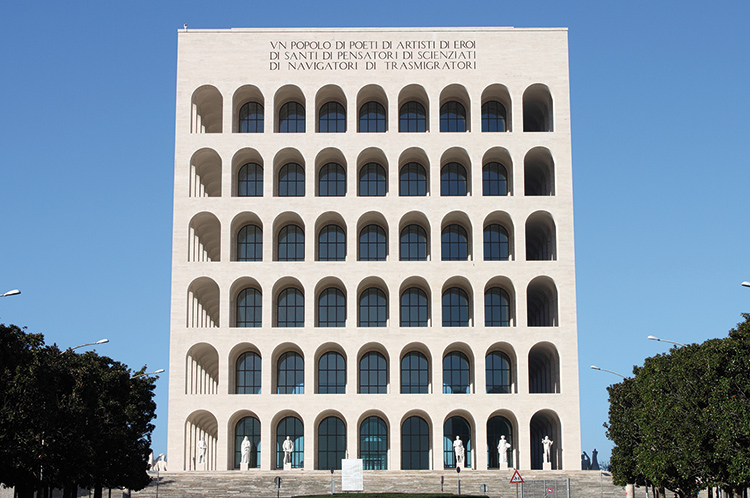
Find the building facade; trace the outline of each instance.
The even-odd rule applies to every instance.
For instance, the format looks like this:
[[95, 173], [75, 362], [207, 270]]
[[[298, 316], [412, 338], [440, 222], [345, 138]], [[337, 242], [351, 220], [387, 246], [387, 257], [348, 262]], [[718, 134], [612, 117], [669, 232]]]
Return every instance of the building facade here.
[[[542, 469], [544, 436], [552, 438], [551, 468], [576, 470], [580, 461], [580, 438], [567, 29], [468, 28], [272, 29], [180, 30], [178, 37], [168, 450], [171, 470], [224, 470], [240, 468], [240, 444], [246, 435], [251, 443], [250, 470], [281, 468], [285, 437], [293, 440], [292, 468], [338, 469], [342, 458], [362, 458], [365, 470], [442, 469], [455, 466], [452, 441], [459, 435], [466, 448], [466, 467], [478, 469], [497, 468], [500, 435], [510, 442], [509, 464], [517, 469]], [[205, 462], [200, 463], [199, 441], [205, 441]]]

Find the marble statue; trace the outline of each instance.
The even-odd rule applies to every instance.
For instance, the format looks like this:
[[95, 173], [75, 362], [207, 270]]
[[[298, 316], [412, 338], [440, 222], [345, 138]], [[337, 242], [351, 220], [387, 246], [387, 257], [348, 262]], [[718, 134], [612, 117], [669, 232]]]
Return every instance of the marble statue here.
[[154, 457], [153, 452], [150, 452], [148, 460], [148, 466], [149, 470], [154, 468]]
[[198, 464], [203, 464], [205, 461], [205, 457], [207, 448], [207, 444], [204, 439], [200, 439], [197, 444]]
[[503, 464], [507, 465], [508, 463], [507, 453], [511, 446], [506, 440], [504, 435], [501, 435], [501, 437], [497, 447], [497, 450], [499, 454], [499, 462], [502, 468]]
[[457, 437], [453, 443], [456, 465], [456, 467], [464, 467], [465, 448], [462, 441], [461, 441], [459, 436], [455, 436]]
[[284, 464], [292, 464], [292, 453], [294, 449], [294, 444], [288, 435], [282, 445], [282, 449], [284, 452]]
[[248, 437], [245, 436], [241, 444], [241, 464], [249, 464], [251, 444]]
[[158, 457], [156, 462], [154, 468], [157, 472], [167, 472], [166, 458], [164, 454], [163, 453], [158, 456]]
[[542, 442], [544, 449], [544, 463], [549, 463], [551, 462], [550, 457], [551, 459], [551, 446], [553, 445], [553, 441], [548, 438], [550, 437], [546, 436], [545, 437], [542, 441]]

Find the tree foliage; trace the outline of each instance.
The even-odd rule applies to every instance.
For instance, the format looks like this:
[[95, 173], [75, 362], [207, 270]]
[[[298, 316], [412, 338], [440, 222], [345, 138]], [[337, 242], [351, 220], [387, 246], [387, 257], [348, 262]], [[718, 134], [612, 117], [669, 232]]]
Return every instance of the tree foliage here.
[[92, 352], [81, 354], [45, 345], [42, 335], [26, 333], [16, 326], [0, 325], [0, 483], [15, 487], [22, 496], [42, 487], [68, 488], [75, 486], [95, 489], [99, 495], [102, 487], [126, 487], [130, 489], [142, 489], [151, 481], [146, 471], [155, 415], [154, 378], [136, 376], [124, 364]]
[[610, 405], [607, 435], [615, 444], [611, 462], [615, 482], [621, 485], [628, 483], [649, 484], [674, 490], [685, 497], [711, 485], [729, 490], [750, 488], [750, 314], [744, 314], [745, 321], [729, 332], [729, 337], [674, 348], [668, 353], [647, 358], [642, 368], [634, 368], [634, 377], [609, 387]]

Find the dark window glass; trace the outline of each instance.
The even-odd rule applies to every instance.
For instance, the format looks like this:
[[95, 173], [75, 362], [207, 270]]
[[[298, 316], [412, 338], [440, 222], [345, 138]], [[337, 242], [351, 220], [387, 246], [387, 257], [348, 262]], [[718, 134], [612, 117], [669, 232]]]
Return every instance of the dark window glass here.
[[262, 261], [262, 231], [260, 227], [253, 225], [246, 225], [239, 230], [237, 238], [237, 261]]
[[248, 288], [241, 291], [237, 297], [236, 316], [236, 327], [261, 327], [262, 307], [262, 299], [261, 292], [256, 289]]
[[386, 113], [383, 105], [377, 102], [372, 101], [364, 104], [360, 107], [359, 114], [359, 132], [364, 133], [381, 133], [386, 131]]
[[401, 231], [400, 244], [400, 261], [426, 261], [427, 257], [427, 238], [426, 231], [419, 225], [412, 224], [407, 226]]
[[261, 357], [255, 353], [251, 352], [243, 353], [238, 359], [236, 366], [236, 377], [235, 394], [261, 394]]
[[346, 114], [343, 106], [336, 102], [329, 102], [320, 107], [319, 126], [319, 133], [342, 133], [346, 131]]
[[426, 327], [428, 324], [428, 306], [427, 297], [424, 291], [418, 288], [415, 287], [405, 290], [401, 297], [400, 312], [400, 327]]
[[319, 190], [319, 196], [323, 197], [328, 196], [345, 196], [346, 192], [346, 176], [344, 168], [340, 165], [336, 163], [328, 163], [322, 167], [320, 171]]
[[499, 455], [497, 449], [501, 436], [505, 436], [505, 440], [511, 447], [507, 453], [507, 459], [509, 468], [514, 468], [513, 459], [514, 451], [514, 447], [512, 429], [512, 425], [505, 417], [497, 416], [488, 420], [487, 424], [488, 468], [499, 468]]
[[304, 394], [304, 360], [300, 355], [294, 352], [287, 352], [280, 357], [278, 362], [277, 379], [277, 394]]
[[443, 362], [443, 394], [469, 394], [470, 390], [470, 378], [469, 362], [466, 356], [460, 352], [451, 352], [444, 357]]
[[428, 393], [429, 379], [429, 367], [427, 359], [422, 353], [416, 352], [409, 352], [401, 359], [401, 394], [424, 394]]
[[320, 422], [318, 429], [318, 469], [325, 470], [333, 469], [337, 470], [341, 470], [341, 460], [346, 458], [346, 428], [343, 421], [336, 417], [327, 417]]
[[343, 229], [337, 225], [331, 224], [322, 228], [319, 235], [318, 257], [319, 261], [344, 261], [346, 254], [346, 237]]
[[484, 228], [484, 261], [507, 261], [509, 258], [509, 239], [508, 234], [504, 227], [498, 224], [491, 224]]
[[468, 239], [466, 230], [459, 225], [454, 224], [448, 226], [442, 231], [441, 244], [442, 261], [448, 261], [452, 260], [457, 261], [466, 261], [468, 258]]
[[344, 358], [341, 354], [334, 352], [328, 352], [321, 356], [318, 363], [318, 393], [323, 394], [345, 394], [346, 384], [346, 367]]
[[454, 287], [445, 291], [442, 297], [442, 313], [443, 317], [442, 322], [443, 327], [465, 327], [469, 325], [469, 300], [466, 292], [459, 288]]
[[482, 105], [482, 132], [503, 132], [507, 130], [506, 125], [506, 109], [500, 102], [494, 101], [489, 101]]
[[263, 133], [264, 129], [264, 108], [260, 103], [254, 102], [248, 102], [242, 106], [239, 112], [239, 133]]
[[318, 304], [318, 327], [345, 327], [346, 311], [345, 296], [341, 290], [334, 288], [329, 288], [320, 293]]
[[375, 416], [370, 416], [363, 421], [360, 427], [360, 457], [363, 462], [363, 470], [387, 470], [388, 437], [387, 426], [385, 422], [380, 418]]
[[441, 170], [441, 196], [463, 196], [467, 195], [467, 173], [465, 168], [457, 162], [450, 162], [443, 166]]
[[260, 468], [260, 424], [259, 420], [253, 417], [244, 417], [238, 421], [235, 427], [234, 462], [234, 468], [239, 469], [240, 467], [242, 450], [241, 449], [244, 438], [247, 437], [250, 443], [249, 462], [249, 468]]
[[507, 173], [505, 167], [501, 164], [497, 162], [491, 162], [484, 165], [483, 170], [483, 196], [505, 196], [508, 194], [507, 183]]
[[305, 111], [303, 106], [296, 102], [288, 102], [282, 106], [279, 112], [279, 133], [305, 133]]
[[466, 132], [466, 112], [464, 106], [460, 103], [453, 100], [442, 105], [440, 111], [440, 132]]
[[291, 457], [292, 468], [304, 468], [304, 427], [301, 421], [295, 417], [286, 417], [279, 422], [276, 432], [276, 469], [283, 469], [284, 455], [283, 444], [287, 437], [291, 440], [294, 446]]
[[278, 245], [278, 261], [304, 261], [304, 233], [302, 229], [295, 225], [288, 225], [279, 230]]
[[369, 352], [362, 357], [359, 364], [359, 393], [364, 394], [383, 394], [387, 393], [387, 363], [383, 355], [377, 352]]
[[399, 196], [425, 196], [427, 191], [427, 177], [425, 169], [421, 164], [415, 162], [411, 162], [406, 164], [401, 168], [400, 173]]
[[510, 300], [507, 292], [503, 289], [498, 287], [488, 289], [485, 293], [485, 326], [490, 327], [495, 327], [500, 326], [505, 327], [510, 326]]
[[279, 172], [278, 189], [278, 195], [292, 197], [305, 195], [305, 175], [303, 167], [301, 165], [294, 163], [288, 163], [281, 168]]
[[377, 225], [373, 224], [363, 227], [359, 237], [359, 261], [385, 261], [387, 253], [387, 241], [384, 229]]
[[501, 352], [492, 352], [486, 356], [486, 393], [511, 393], [511, 382], [510, 361], [507, 355]]
[[377, 288], [368, 288], [360, 294], [359, 307], [359, 318], [358, 327], [385, 327], [387, 323], [387, 302], [385, 293], [381, 290]]
[[462, 417], [455, 416], [448, 419], [445, 423], [443, 428], [444, 458], [444, 468], [456, 468], [454, 446], [457, 436], [463, 442], [465, 459], [464, 466], [471, 469], [472, 440], [471, 442], [471, 429], [469, 423]]
[[277, 327], [304, 327], [304, 297], [300, 290], [293, 288], [287, 288], [280, 292], [278, 300], [277, 311]]
[[369, 163], [360, 168], [359, 181], [359, 196], [385, 196], [387, 188], [386, 173], [385, 169], [379, 163]]
[[414, 101], [410, 101], [401, 106], [399, 116], [399, 132], [426, 132], [426, 114], [424, 106], [418, 102]]
[[425, 420], [417, 416], [412, 416], [404, 421], [401, 430], [401, 466], [402, 470], [429, 470], [430, 437], [429, 426]]
[[238, 173], [238, 196], [242, 196], [259, 197], [263, 196], [263, 169], [258, 163], [247, 163], [241, 167]]

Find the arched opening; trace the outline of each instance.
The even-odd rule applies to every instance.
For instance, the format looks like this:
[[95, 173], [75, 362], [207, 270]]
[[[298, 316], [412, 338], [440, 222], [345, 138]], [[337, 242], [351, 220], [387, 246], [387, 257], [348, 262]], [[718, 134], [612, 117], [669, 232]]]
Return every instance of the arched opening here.
[[188, 262], [219, 262], [221, 251], [221, 227], [218, 218], [212, 213], [204, 212], [196, 214], [191, 220], [189, 225], [188, 248]]
[[464, 459], [463, 468], [472, 468], [472, 429], [470, 424], [464, 417], [458, 416], [452, 416], [445, 421], [443, 428], [443, 461], [445, 469], [456, 468], [459, 462], [456, 460], [462, 455]]
[[242, 418], [235, 424], [234, 433], [234, 468], [239, 470], [242, 460], [242, 449], [245, 444], [245, 438], [247, 438], [248, 450], [248, 468], [260, 468], [260, 461], [261, 447], [260, 443], [261, 425], [259, 420], [253, 416], [247, 416]]
[[216, 470], [217, 460], [218, 424], [215, 416], [206, 410], [197, 410], [189, 415], [186, 421], [184, 437], [185, 444], [184, 449], [184, 466], [183, 470]]
[[559, 356], [557, 350], [553, 344], [546, 342], [534, 345], [529, 352], [529, 392], [533, 394], [542, 393], [546, 393], [555, 394], [560, 393], [560, 375]]
[[422, 417], [414, 415], [408, 418], [401, 424], [401, 470], [429, 470], [429, 464], [431, 448], [430, 439], [430, 431], [429, 424]]
[[346, 112], [347, 102], [346, 97], [342, 89], [335, 85], [326, 85], [319, 90], [316, 95], [316, 107], [318, 111], [317, 132], [322, 133], [342, 133], [346, 132], [347, 126]]
[[[530, 422], [530, 445], [531, 469], [544, 469], [545, 455], [547, 445], [549, 448], [549, 470], [562, 470], [562, 453], [563, 447], [562, 436], [559, 418], [556, 413], [550, 410], [542, 410], [534, 414]], [[546, 442], [545, 439], [552, 442]]]
[[190, 163], [190, 172], [189, 197], [221, 197], [221, 191], [222, 160], [216, 151], [212, 149], [204, 148], [193, 154]]
[[358, 132], [363, 133], [382, 133], [387, 131], [388, 127], [387, 111], [388, 105], [388, 100], [382, 87], [375, 85], [369, 85], [364, 87], [359, 91], [357, 97], [358, 119]]
[[537, 277], [528, 284], [527, 291], [527, 326], [532, 327], [555, 327], [559, 325], [558, 320], [558, 312], [557, 291], [554, 282], [548, 277]]
[[186, 356], [185, 377], [185, 394], [191, 395], [214, 394], [218, 393], [218, 353], [214, 347], [206, 343], [200, 343], [192, 346], [188, 351]]
[[524, 190], [526, 196], [555, 196], [555, 172], [554, 161], [548, 149], [542, 147], [538, 147], [529, 151], [526, 155], [524, 161]]
[[191, 133], [222, 133], [222, 120], [223, 98], [220, 92], [216, 87], [209, 85], [204, 85], [195, 90], [192, 96], [191, 103], [191, 112], [190, 129]]
[[419, 133], [428, 131], [429, 127], [427, 110], [429, 106], [429, 100], [426, 92], [422, 86], [418, 85], [410, 85], [401, 90], [399, 97], [399, 132]]
[[334, 416], [330, 416], [325, 418], [319, 423], [318, 428], [317, 447], [318, 451], [317, 458], [317, 468], [321, 470], [329, 470], [327, 469], [341, 470], [341, 460], [346, 458], [347, 449], [346, 444], [346, 426], [341, 418]]
[[512, 130], [511, 123], [511, 101], [509, 93], [506, 87], [500, 84], [494, 84], [487, 87], [482, 94], [482, 132], [504, 132]]
[[[291, 468], [304, 468], [304, 426], [301, 420], [294, 416], [287, 416], [280, 420], [276, 427], [276, 469], [284, 469], [285, 453], [284, 449], [286, 444], [286, 447], [291, 450], [289, 461]], [[290, 443], [284, 443], [288, 440]]]
[[524, 93], [523, 98], [523, 110], [524, 132], [549, 132], [553, 131], [553, 104], [549, 89], [546, 85], [540, 84], [535, 84], [528, 87]]
[[366, 418], [360, 423], [359, 457], [363, 462], [363, 470], [387, 470], [388, 466], [388, 452], [389, 448], [388, 427], [386, 423], [381, 417], [373, 415]]
[[[504, 468], [514, 468], [514, 456], [517, 449], [513, 429], [513, 425], [509, 419], [503, 416], [497, 415], [490, 418], [487, 422], [487, 456], [488, 468], [502, 468], [501, 463], [503, 460], [508, 466]], [[503, 440], [503, 445], [500, 444]]]
[[556, 227], [551, 215], [547, 212], [539, 211], [530, 215], [526, 222], [526, 261], [549, 261], [556, 260]]
[[255, 85], [244, 85], [235, 91], [233, 98], [233, 110], [234, 114], [233, 119], [234, 127], [233, 132], [246, 133], [264, 133], [264, 110], [265, 100], [261, 91]]
[[220, 326], [219, 321], [219, 307], [220, 301], [219, 292], [219, 288], [215, 281], [207, 277], [199, 277], [192, 282], [188, 288], [187, 299], [188, 298], [186, 327], [191, 328], [216, 328]]

